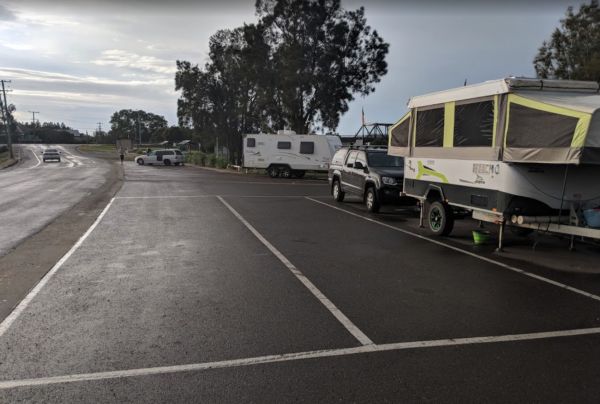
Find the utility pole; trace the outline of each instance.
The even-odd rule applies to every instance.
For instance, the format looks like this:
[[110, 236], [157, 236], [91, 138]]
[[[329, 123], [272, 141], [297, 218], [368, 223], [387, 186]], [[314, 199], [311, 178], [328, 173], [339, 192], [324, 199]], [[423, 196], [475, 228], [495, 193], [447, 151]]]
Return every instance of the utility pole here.
[[41, 112], [37, 111], [27, 111], [31, 113], [32, 113], [32, 124], [35, 124], [36, 121], [35, 116], [36, 112], [38, 114]]
[[100, 122], [96, 123], [98, 124], [98, 129], [97, 133], [98, 135], [102, 135], [102, 126], [101, 128], [102, 123]]
[[14, 157], [12, 146], [12, 142], [10, 130], [11, 121], [6, 98], [6, 94], [5, 83], [10, 83], [10, 81], [0, 80], [3, 95], [4, 103], [3, 119], [5, 123], [7, 136], [7, 145], [9, 152], [9, 156], [12, 160]]
[[142, 148], [141, 147], [141, 142], [142, 144], [141, 138], [140, 123], [139, 116], [139, 112], [138, 110], [136, 115], [137, 125], [137, 130], [138, 140], [139, 142], [138, 147]]

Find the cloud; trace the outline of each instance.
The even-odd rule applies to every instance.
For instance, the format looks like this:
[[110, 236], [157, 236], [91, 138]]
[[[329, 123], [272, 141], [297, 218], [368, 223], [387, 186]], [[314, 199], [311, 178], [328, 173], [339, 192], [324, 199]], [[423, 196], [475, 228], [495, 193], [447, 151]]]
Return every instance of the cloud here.
[[129, 68], [139, 70], [165, 74], [172, 74], [176, 72], [175, 63], [171, 60], [165, 60], [157, 58], [153, 56], [144, 56], [118, 49], [104, 50], [100, 58], [92, 61], [92, 63], [102, 66], [112, 66], [124, 68]]
[[0, 5], [0, 21], [13, 21], [17, 19], [16, 14], [1, 4]]
[[39, 82], [65, 84], [71, 83], [80, 84], [105, 85], [112, 86], [134, 87], [141, 86], [164, 86], [173, 84], [173, 78], [170, 76], [167, 78], [163, 76], [154, 76], [150, 79], [138, 80], [119, 80], [107, 78], [103, 78], [92, 76], [78, 76], [66, 74], [27, 69], [15, 68], [4, 68], [0, 67], [0, 76], [7, 77], [16, 80]]

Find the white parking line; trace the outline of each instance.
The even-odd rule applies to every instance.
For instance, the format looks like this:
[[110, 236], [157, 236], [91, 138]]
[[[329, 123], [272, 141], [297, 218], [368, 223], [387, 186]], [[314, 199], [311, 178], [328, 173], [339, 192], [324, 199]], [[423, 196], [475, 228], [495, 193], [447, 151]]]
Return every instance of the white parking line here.
[[91, 226], [79, 239], [71, 248], [50, 270], [15, 308], [0, 324], [0, 337], [2, 337], [12, 324], [26, 308], [33, 299], [47, 283], [50, 279], [61, 267], [68, 259], [81, 245], [96, 227], [105, 215], [116, 198], [112, 198]]
[[600, 302], [600, 296], [578, 289], [542, 276], [534, 274], [504, 263], [474, 253], [428, 237], [419, 234], [414, 232], [396, 227], [371, 218], [366, 217], [312, 198], [308, 196], [306, 199], [314, 202], [345, 213], [382, 226], [429, 242], [455, 251], [501, 267], [532, 278], [558, 287]]
[[232, 368], [264, 364], [321, 358], [345, 356], [368, 353], [439, 347], [494, 343], [525, 341], [586, 335], [600, 334], [600, 327], [592, 328], [510, 335], [434, 340], [395, 343], [387, 344], [362, 346], [351, 348], [334, 349], [264, 356], [249, 358], [210, 362], [190, 364], [100, 372], [68, 375], [40, 378], [0, 381], [0, 390], [68, 383], [157, 375], [196, 371], [204, 371], [213, 369]]
[[233, 214], [236, 217], [268, 248], [304, 285], [334, 316], [361, 344], [366, 346], [370, 346], [374, 344], [372, 340], [367, 337], [362, 331], [343, 314], [319, 289], [280, 252], [231, 206], [219, 195], [218, 198]]
[[299, 199], [313, 197], [319, 197], [321, 196], [305, 195], [229, 195], [206, 194], [202, 195], [175, 195], [153, 196], [125, 196], [115, 197], [115, 199], [170, 199], [193, 198], [214, 198], [218, 196], [230, 198], [297, 198]]

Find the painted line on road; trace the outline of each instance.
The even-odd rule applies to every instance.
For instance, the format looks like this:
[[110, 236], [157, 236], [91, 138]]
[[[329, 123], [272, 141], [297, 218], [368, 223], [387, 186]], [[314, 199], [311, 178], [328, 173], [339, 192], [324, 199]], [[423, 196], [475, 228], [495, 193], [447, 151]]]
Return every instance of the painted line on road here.
[[30, 169], [35, 168], [39, 166], [41, 163], [41, 161], [34, 151], [28, 148], [26, 149], [29, 150], [34, 156], [37, 160], [38, 162], [35, 166], [31, 167], [28, 168]]
[[371, 218], [366, 217], [312, 198], [307, 196], [308, 200], [365, 220], [382, 226], [429, 242], [470, 256], [520, 274], [558, 287], [600, 302], [600, 296], [570, 286], [565, 284], [521, 269], [460, 248], [419, 234], [414, 232], [396, 227]]
[[4, 320], [0, 324], [0, 337], [2, 337], [12, 324], [22, 313], [33, 299], [48, 282], [52, 277], [72, 255], [81, 245], [101, 221], [113, 203], [115, 199], [114, 196], [93, 223], [64, 256], [56, 263], [27, 295]]
[[229, 204], [220, 196], [216, 196], [233, 214], [237, 218], [254, 234], [256, 238], [264, 244], [304, 285], [331, 313], [363, 346], [372, 346], [374, 343], [345, 315], [300, 271], [274, 246], [263, 236]]
[[434, 340], [417, 341], [334, 349], [264, 356], [249, 358], [199, 363], [112, 371], [77, 374], [40, 378], [0, 381], [0, 390], [78, 382], [83, 382], [178, 373], [196, 371], [205, 371], [213, 369], [233, 368], [265, 364], [333, 357], [339, 357], [367, 353], [396, 351], [412, 349], [417, 349], [495, 343], [526, 341], [587, 335], [600, 334], [600, 327], [592, 328], [521, 334]]
[[314, 196], [312, 195], [226, 195], [207, 194], [203, 195], [176, 195], [154, 196], [125, 196], [115, 197], [115, 199], [167, 199], [190, 198], [214, 198], [219, 196], [223, 197], [232, 198], [296, 198], [301, 199], [313, 197], [322, 197], [319, 195]]

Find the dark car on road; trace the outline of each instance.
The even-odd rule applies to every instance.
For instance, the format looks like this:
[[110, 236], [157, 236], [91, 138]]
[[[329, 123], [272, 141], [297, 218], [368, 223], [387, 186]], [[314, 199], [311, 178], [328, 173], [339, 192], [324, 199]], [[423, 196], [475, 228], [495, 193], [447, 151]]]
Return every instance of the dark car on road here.
[[61, 161], [60, 152], [59, 150], [55, 149], [48, 148], [43, 151], [42, 154], [43, 161], [44, 163], [51, 160], [55, 160], [59, 162]]
[[355, 195], [363, 198], [368, 211], [374, 213], [378, 212], [382, 204], [395, 203], [403, 203], [410, 204], [415, 202], [410, 198], [402, 196], [402, 190], [404, 174], [404, 161], [402, 157], [388, 155], [386, 147], [370, 147], [345, 147], [337, 151], [333, 157], [328, 172], [328, 179], [334, 199], [339, 202], [343, 201], [346, 193]]

